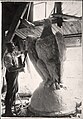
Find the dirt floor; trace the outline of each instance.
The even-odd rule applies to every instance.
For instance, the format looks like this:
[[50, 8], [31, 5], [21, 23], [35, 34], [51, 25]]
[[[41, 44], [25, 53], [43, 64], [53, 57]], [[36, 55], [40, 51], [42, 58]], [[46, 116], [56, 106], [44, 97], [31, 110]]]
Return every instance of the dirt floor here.
[[[73, 47], [71, 48], [67, 48], [66, 55], [66, 61], [64, 63], [64, 69], [62, 79], [63, 84], [72, 92], [72, 95], [71, 96], [75, 97], [76, 102], [77, 101], [81, 101], [82, 103], [82, 108], [81, 106], [82, 112], [83, 114], [83, 93], [82, 89], [83, 91], [83, 86], [82, 71], [82, 65], [83, 67], [82, 60], [82, 47]], [[19, 84], [19, 93], [25, 93], [26, 91], [26, 94], [29, 90], [32, 94], [34, 91], [39, 85], [42, 80], [41, 78], [34, 68], [31, 62], [30, 61], [29, 59], [29, 63], [28, 70], [27, 72], [27, 67], [26, 65], [25, 72], [19, 74], [19, 80], [18, 78]], [[79, 117], [78, 115], [78, 118], [83, 119], [83, 115], [82, 113]], [[77, 117], [72, 117], [72, 119], [77, 119]], [[69, 118], [64, 118], [67, 119]], [[4, 117], [2, 118], [4, 119]]]

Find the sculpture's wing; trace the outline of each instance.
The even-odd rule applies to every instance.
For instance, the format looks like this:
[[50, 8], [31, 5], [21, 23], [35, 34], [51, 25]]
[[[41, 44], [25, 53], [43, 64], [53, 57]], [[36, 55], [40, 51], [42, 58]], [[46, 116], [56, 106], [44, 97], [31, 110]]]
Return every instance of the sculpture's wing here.
[[[36, 70], [43, 79], [45, 80], [45, 76], [43, 75], [45, 74], [47, 74], [45, 75], [49, 77], [48, 71], [45, 64], [38, 56], [36, 49], [36, 45], [37, 37], [36, 39], [34, 38], [29, 38], [25, 39], [27, 40], [27, 48], [29, 57], [34, 66]], [[44, 72], [44, 74], [42, 73]]]
[[38, 58], [37, 51], [36, 53], [35, 45], [37, 38], [32, 37], [28, 37], [27, 39], [26, 37], [27, 45], [28, 54], [30, 58], [33, 63], [33, 64], [37, 62]]
[[56, 32], [55, 37], [58, 45], [60, 56], [60, 60], [63, 61], [66, 59], [66, 47], [63, 35], [59, 32]]

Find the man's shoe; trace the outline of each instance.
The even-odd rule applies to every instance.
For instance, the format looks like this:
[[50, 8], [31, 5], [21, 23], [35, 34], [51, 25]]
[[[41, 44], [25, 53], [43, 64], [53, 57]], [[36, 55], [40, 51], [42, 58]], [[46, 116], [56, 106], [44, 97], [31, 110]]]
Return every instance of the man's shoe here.
[[14, 116], [12, 112], [7, 112], [3, 115], [6, 117], [13, 117]]

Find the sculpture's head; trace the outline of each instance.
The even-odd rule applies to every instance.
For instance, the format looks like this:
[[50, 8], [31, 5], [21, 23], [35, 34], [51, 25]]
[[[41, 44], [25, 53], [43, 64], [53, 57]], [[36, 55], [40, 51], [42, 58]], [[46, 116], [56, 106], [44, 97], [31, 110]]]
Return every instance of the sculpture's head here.
[[47, 27], [52, 25], [52, 23], [51, 19], [44, 19], [44, 27]]

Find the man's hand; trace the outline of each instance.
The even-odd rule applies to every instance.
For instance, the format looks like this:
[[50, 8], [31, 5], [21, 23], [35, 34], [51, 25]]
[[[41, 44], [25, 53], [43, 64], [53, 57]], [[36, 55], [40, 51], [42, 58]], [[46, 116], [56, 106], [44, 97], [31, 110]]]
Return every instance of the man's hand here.
[[25, 49], [24, 55], [27, 55], [28, 51], [26, 50]]
[[22, 67], [25, 67], [25, 62], [23, 62]]

